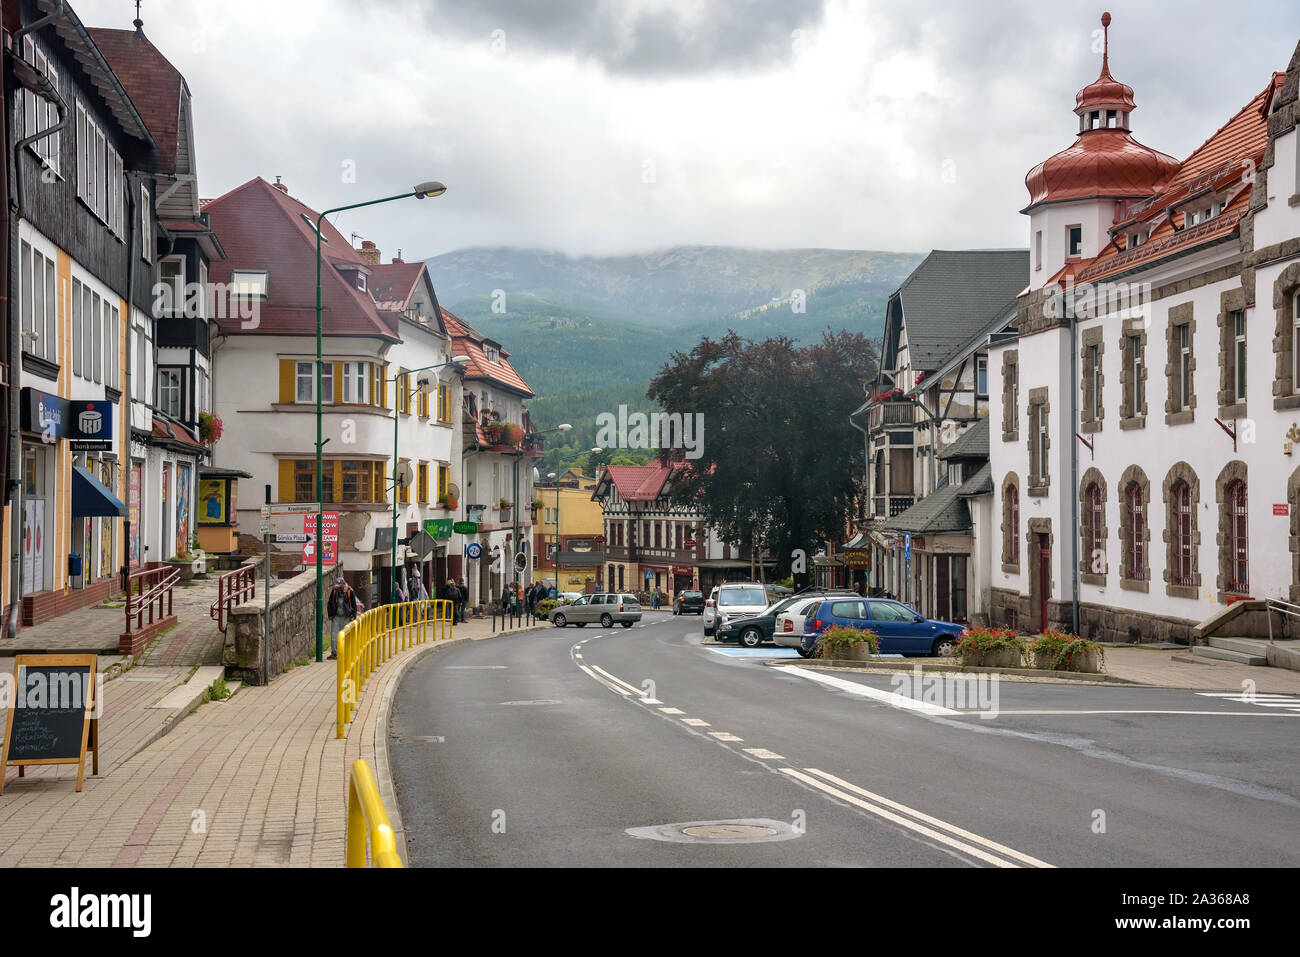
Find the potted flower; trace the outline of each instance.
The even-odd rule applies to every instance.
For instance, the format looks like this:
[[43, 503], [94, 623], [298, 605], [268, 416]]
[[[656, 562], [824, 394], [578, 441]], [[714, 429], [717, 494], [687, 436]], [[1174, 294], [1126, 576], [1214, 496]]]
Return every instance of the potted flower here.
[[1092, 673], [1100, 673], [1104, 666], [1104, 649], [1097, 643], [1069, 633], [1049, 629], [1034, 637], [1029, 648], [1034, 667], [1047, 670]]
[[964, 666], [1004, 668], [1021, 668], [1026, 651], [1024, 639], [1011, 629], [997, 628], [977, 628], [964, 631], [956, 645], [955, 654]]
[[878, 651], [879, 645], [878, 636], [870, 630], [841, 626], [835, 626], [825, 630], [817, 639], [815, 649], [815, 656], [822, 659], [867, 660]]
[[518, 447], [524, 436], [524, 428], [519, 424], [508, 422], [502, 424], [500, 435], [501, 437], [501, 443], [513, 447]]
[[200, 411], [198, 419], [198, 428], [200, 439], [205, 445], [212, 446], [223, 436], [223, 423], [220, 417], [213, 413]]
[[483, 432], [489, 444], [494, 446], [503, 444], [503, 431], [504, 427], [501, 422], [494, 420], [488, 420], [483, 425]]

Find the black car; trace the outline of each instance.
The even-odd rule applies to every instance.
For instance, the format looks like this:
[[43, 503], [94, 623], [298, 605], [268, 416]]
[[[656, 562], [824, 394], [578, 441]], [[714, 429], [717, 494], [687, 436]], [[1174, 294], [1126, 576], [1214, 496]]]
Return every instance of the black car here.
[[855, 595], [850, 590], [809, 590], [783, 598], [772, 604], [757, 616], [735, 619], [719, 626], [717, 632], [716, 640], [720, 642], [735, 640], [744, 647], [755, 648], [765, 641], [771, 641], [774, 636], [776, 616], [798, 602], [812, 599], [822, 596], [845, 595]]
[[678, 593], [673, 605], [673, 615], [692, 613], [703, 615], [705, 604], [705, 599], [701, 591], [687, 591]]

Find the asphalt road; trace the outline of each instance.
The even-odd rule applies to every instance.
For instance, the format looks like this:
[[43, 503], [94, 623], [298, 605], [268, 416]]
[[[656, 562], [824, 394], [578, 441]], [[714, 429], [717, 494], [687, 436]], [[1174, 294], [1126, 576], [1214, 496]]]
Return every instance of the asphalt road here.
[[390, 725], [390, 753], [412, 866], [1187, 866], [1300, 866], [1300, 778], [1297, 759], [1300, 699], [1197, 694], [1191, 691], [999, 681], [906, 685], [893, 676], [764, 665], [786, 651], [767, 646], [759, 653], [704, 645], [698, 618], [649, 613], [635, 629], [552, 629], [456, 646], [417, 661], [400, 681]]

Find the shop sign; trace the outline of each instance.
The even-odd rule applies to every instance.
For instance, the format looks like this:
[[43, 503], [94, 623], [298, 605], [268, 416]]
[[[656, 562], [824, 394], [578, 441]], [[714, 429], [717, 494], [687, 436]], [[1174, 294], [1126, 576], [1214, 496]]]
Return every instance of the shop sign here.
[[871, 565], [871, 560], [870, 551], [863, 549], [849, 549], [843, 553], [844, 560], [848, 568], [853, 569], [870, 569]]

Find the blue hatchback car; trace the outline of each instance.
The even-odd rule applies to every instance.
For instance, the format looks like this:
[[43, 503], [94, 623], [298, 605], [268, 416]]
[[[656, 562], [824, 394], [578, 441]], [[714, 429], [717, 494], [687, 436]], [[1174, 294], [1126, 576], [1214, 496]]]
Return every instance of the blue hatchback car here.
[[886, 654], [951, 656], [965, 626], [958, 624], [925, 618], [903, 603], [889, 599], [836, 597], [823, 601], [818, 609], [806, 617], [801, 654], [810, 654], [819, 635], [826, 629], [837, 626], [869, 629], [879, 637], [879, 653]]

